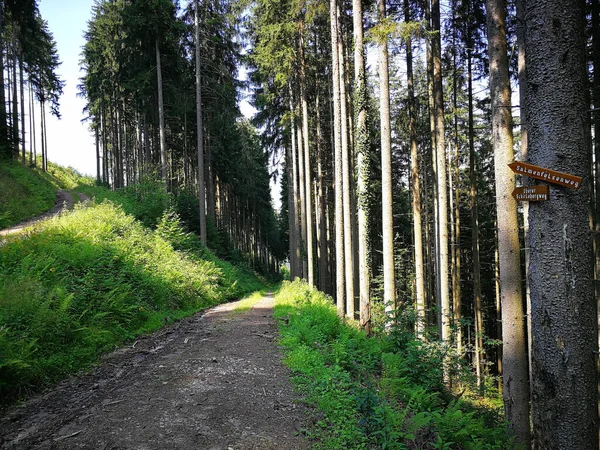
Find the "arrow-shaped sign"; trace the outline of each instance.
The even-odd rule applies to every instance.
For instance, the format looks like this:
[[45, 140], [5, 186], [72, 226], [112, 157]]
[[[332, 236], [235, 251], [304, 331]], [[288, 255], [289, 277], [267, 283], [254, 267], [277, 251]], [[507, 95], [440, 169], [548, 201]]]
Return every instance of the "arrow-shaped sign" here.
[[546, 181], [550, 183], [556, 184], [574, 189], [579, 189], [581, 186], [582, 178], [572, 175], [540, 167], [530, 164], [522, 162], [512, 162], [509, 166], [515, 173], [534, 178]]
[[544, 201], [549, 199], [549, 187], [546, 185], [534, 185], [536, 186], [517, 187], [512, 193], [513, 197], [518, 201]]

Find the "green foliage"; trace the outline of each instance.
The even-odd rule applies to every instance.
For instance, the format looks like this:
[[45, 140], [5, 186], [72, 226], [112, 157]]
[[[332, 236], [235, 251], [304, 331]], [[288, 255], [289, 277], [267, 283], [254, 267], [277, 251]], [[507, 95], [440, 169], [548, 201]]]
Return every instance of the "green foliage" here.
[[100, 353], [136, 335], [156, 329], [170, 321], [263, 287], [256, 277], [216, 258], [204, 248], [197, 237], [184, 231], [176, 214], [170, 211], [158, 218], [156, 231], [149, 230], [118, 206], [108, 201], [83, 208], [78, 207], [72, 212], [38, 226], [29, 236], [9, 240], [0, 249], [0, 399], [8, 401], [92, 363]]
[[72, 189], [82, 183], [90, 182], [71, 168], [63, 168], [50, 163], [47, 172], [29, 168], [16, 161], [10, 160], [0, 160], [0, 230], [41, 214], [49, 210], [54, 206], [57, 189]]
[[275, 317], [279, 319], [282, 344], [286, 353], [286, 363], [294, 372], [294, 381], [308, 403], [315, 407], [315, 427], [307, 432], [309, 437], [315, 439], [314, 448], [395, 449], [431, 448], [436, 449], [501, 449], [512, 448], [504, 427], [498, 416], [454, 397], [446, 389], [442, 380], [441, 365], [444, 349], [439, 346], [415, 340], [410, 333], [389, 333], [370, 338], [350, 324], [340, 319], [330, 298], [310, 288], [306, 283], [296, 281], [292, 283], [285, 282], [276, 299]]

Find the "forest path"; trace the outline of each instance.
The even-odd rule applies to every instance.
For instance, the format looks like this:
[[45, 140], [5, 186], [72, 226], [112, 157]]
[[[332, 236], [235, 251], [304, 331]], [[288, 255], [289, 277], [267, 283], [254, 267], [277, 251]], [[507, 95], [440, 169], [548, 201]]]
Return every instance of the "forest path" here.
[[[17, 233], [24, 229], [44, 220], [46, 220], [59, 214], [64, 211], [72, 209], [76, 201], [73, 196], [73, 193], [67, 190], [59, 189], [56, 194], [55, 206], [52, 209], [41, 215], [30, 219], [6, 229], [0, 230], [0, 236], [5, 236]], [[75, 193], [79, 197], [78, 201], [84, 202], [90, 199], [85, 194], [79, 193]]]
[[301, 449], [310, 447], [307, 441], [295, 435], [306, 423], [306, 410], [297, 403], [276, 342], [277, 330], [272, 314], [273, 298], [269, 294], [248, 311], [236, 311], [237, 302], [222, 305], [183, 320], [106, 356], [101, 365], [90, 374], [68, 380], [49, 392], [0, 414], [0, 449], [6, 449], [238, 449]]

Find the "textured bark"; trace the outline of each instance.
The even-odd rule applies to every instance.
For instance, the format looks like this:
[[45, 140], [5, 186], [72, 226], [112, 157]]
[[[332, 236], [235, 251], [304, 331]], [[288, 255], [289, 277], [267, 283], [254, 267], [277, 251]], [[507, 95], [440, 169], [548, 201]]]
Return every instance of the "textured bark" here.
[[368, 157], [369, 141], [366, 121], [367, 117], [367, 99], [363, 32], [363, 13], [361, 0], [353, 0], [354, 55], [355, 77], [354, 81], [355, 133], [355, 144], [357, 159], [357, 168], [358, 178], [357, 182], [358, 230], [359, 294], [360, 323], [367, 333], [370, 333], [371, 316], [370, 311], [370, 254], [369, 249], [370, 227], [368, 205], [369, 164]]
[[[410, 157], [411, 171], [411, 185], [413, 220], [414, 256], [415, 268], [415, 284], [416, 290], [415, 294], [417, 319], [416, 326], [416, 333], [419, 337], [423, 336], [426, 322], [425, 311], [425, 300], [424, 267], [422, 234], [421, 201], [419, 170], [418, 145], [416, 127], [416, 119], [413, 68], [413, 64], [412, 41], [409, 36], [406, 43], [407, 78], [408, 98], [409, 120], [409, 132], [411, 144], [411, 153]], [[404, 0], [405, 23], [410, 23], [410, 7], [409, 0]]]
[[469, 49], [467, 58], [468, 122], [469, 159], [470, 177], [470, 194], [471, 216], [471, 249], [473, 265], [472, 269], [473, 285], [473, 302], [475, 337], [475, 361], [477, 381], [477, 386], [481, 385], [482, 372], [481, 369], [482, 364], [483, 338], [482, 340], [483, 328], [481, 294], [480, 260], [479, 247], [479, 231], [477, 193], [477, 171], [475, 153], [474, 133], [473, 98], [472, 55]]
[[344, 235], [343, 220], [343, 180], [342, 157], [341, 130], [340, 78], [338, 46], [339, 34], [339, 25], [337, 0], [330, 0], [330, 16], [331, 38], [332, 62], [333, 106], [333, 138], [334, 160], [335, 231], [336, 289], [336, 302], [338, 313], [342, 317], [345, 312], [345, 301], [346, 297], [345, 276]]
[[[195, 36], [195, 68], [196, 98], [196, 117], [197, 139], [198, 180], [199, 210], [199, 217], [200, 239], [206, 246], [207, 240], [206, 219], [205, 198], [206, 200], [205, 185], [205, 166], [204, 162], [203, 131], [201, 80], [200, 45], [199, 2], [194, 0]], [[163, 137], [161, 135], [161, 155], [162, 153], [162, 141]]]
[[593, 295], [593, 264], [591, 236], [589, 226], [589, 172], [587, 120], [584, 2], [561, 0], [527, 0], [525, 9], [527, 53], [526, 62], [528, 87], [526, 101], [529, 161], [533, 164], [585, 177], [580, 190], [551, 187], [549, 201], [530, 205], [529, 216], [531, 248], [529, 270], [532, 317], [532, 390], [534, 445], [542, 449], [598, 449], [597, 378], [597, 310]]
[[314, 267], [314, 258], [313, 223], [312, 200], [312, 186], [311, 165], [310, 150], [309, 127], [306, 72], [306, 65], [304, 53], [304, 47], [303, 38], [300, 41], [300, 83], [302, 118], [302, 128], [304, 148], [303, 147], [304, 155], [305, 199], [306, 235], [306, 246], [307, 280], [310, 286], [315, 286]]
[[503, 394], [506, 418], [517, 442], [527, 447], [530, 439], [528, 367], [526, 331], [521, 283], [520, 256], [517, 213], [517, 205], [511, 194], [515, 187], [514, 175], [508, 165], [513, 159], [513, 146], [511, 98], [506, 39], [506, 0], [487, 0], [486, 5], [489, 48], [490, 86], [492, 105], [492, 126], [494, 153], [498, 228], [499, 271], [503, 329]]
[[[381, 149], [382, 183], [382, 223], [383, 245], [384, 304], [387, 317], [391, 317], [396, 308], [396, 300], [394, 256], [393, 227], [392, 169], [391, 154], [390, 107], [389, 88], [388, 47], [387, 38], [379, 42], [379, 61], [380, 101]], [[386, 17], [386, 0], [377, 0], [379, 22], [382, 23]]]
[[[5, 73], [4, 55], [3, 51], [0, 51], [0, 88], [0, 113], [0, 156], [8, 156], [8, 134], [7, 123], [6, 100], [4, 86], [5, 86], [4, 71]], [[4, 29], [4, 2], [0, 2], [0, 49], [4, 49], [4, 41], [3, 37]], [[3, 155], [1, 154], [7, 152]]]
[[24, 75], [23, 58], [21, 58], [19, 62], [19, 69], [20, 91], [20, 99], [21, 121], [21, 125], [20, 129], [21, 133], [20, 144], [21, 142], [22, 159], [22, 163], [26, 165], [26, 156], [25, 133], [25, 105], [24, 82]]
[[[291, 270], [291, 279], [302, 278], [301, 258], [300, 247], [301, 238], [300, 237], [300, 218], [299, 205], [298, 164], [298, 160], [297, 156], [298, 150], [296, 145], [297, 141], [296, 136], [296, 127], [293, 120], [290, 126], [291, 130], [291, 152], [292, 174], [292, 196], [290, 202], [290, 207], [293, 211], [292, 212], [294, 220], [292, 232], [294, 246], [293, 267]], [[290, 113], [294, 111], [293, 101], [290, 99]]]
[[[343, 42], [341, 35], [338, 35], [338, 56], [340, 85], [340, 124], [342, 161], [343, 207], [344, 247], [345, 262], [346, 312], [346, 317], [354, 319], [355, 301], [355, 283], [356, 279], [354, 257], [353, 226], [354, 222], [351, 195], [351, 181], [353, 177], [353, 167], [351, 155], [349, 129], [347, 93], [345, 77], [346, 71], [345, 54]], [[338, 18], [340, 13], [338, 5]]]
[[448, 212], [446, 160], [443, 91], [441, 64], [440, 9], [439, 0], [431, 0], [431, 15], [433, 31], [437, 31], [432, 38], [433, 76], [433, 91], [435, 130], [435, 141], [437, 168], [438, 227], [439, 243], [438, 251], [439, 255], [439, 268], [438, 281], [439, 303], [441, 314], [441, 334], [442, 342], [449, 343], [450, 335], [450, 325], [451, 315], [448, 271], [449, 265], [448, 244], [449, 240], [448, 233]]
[[295, 118], [297, 145], [298, 166], [299, 188], [299, 206], [300, 240], [300, 250], [301, 278], [307, 279], [307, 258], [306, 246], [307, 228], [306, 205], [305, 169], [303, 139], [302, 126], [300, 122], [301, 115], [299, 110], [299, 106], [295, 104]]
[[316, 124], [317, 146], [318, 161], [317, 174], [317, 199], [319, 235], [317, 240], [319, 252], [318, 258], [319, 284], [319, 289], [326, 293], [331, 294], [330, 287], [329, 259], [327, 230], [327, 218], [326, 191], [324, 175], [325, 153], [324, 149], [321, 124], [320, 97], [317, 92], [316, 101]]
[[167, 173], [166, 135], [165, 128], [164, 107], [163, 94], [162, 77], [161, 58], [158, 40], [156, 38], [155, 43], [157, 81], [158, 102], [159, 122], [160, 146], [161, 175], [163, 183], [168, 186]]

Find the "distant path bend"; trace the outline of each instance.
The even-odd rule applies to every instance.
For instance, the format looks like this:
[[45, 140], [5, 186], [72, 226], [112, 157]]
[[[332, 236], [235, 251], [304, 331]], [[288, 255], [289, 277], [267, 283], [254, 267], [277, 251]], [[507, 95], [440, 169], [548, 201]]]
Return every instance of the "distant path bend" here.
[[273, 298], [268, 295], [247, 312], [235, 311], [237, 302], [222, 305], [174, 324], [127, 347], [113, 352], [92, 374], [69, 380], [50, 392], [0, 415], [0, 449], [186, 449], [242, 450], [259, 449], [300, 450], [310, 448], [309, 442], [297, 434], [307, 424], [305, 408], [297, 402], [276, 342], [277, 330], [272, 314]]
[[[29, 227], [39, 222], [46, 220], [74, 207], [75, 201], [72, 193], [66, 190], [59, 189], [56, 194], [55, 206], [50, 210], [43, 214], [27, 220], [9, 228], [0, 230], [0, 236], [5, 236], [17, 233], [28, 227]], [[79, 201], [84, 202], [90, 199], [89, 197], [81, 193], [76, 193], [79, 198]]]

